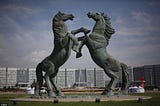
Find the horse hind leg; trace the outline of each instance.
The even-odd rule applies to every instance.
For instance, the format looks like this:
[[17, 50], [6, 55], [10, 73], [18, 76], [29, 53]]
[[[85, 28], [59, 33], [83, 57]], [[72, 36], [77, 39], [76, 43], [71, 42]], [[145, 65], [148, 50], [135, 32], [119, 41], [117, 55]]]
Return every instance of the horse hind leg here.
[[37, 81], [35, 87], [35, 91], [34, 95], [35, 97], [39, 97], [42, 96], [40, 90], [43, 84], [43, 80], [42, 67], [41, 69], [42, 65], [43, 64], [39, 63], [36, 68], [36, 73]]
[[52, 75], [56, 75], [57, 72], [55, 70], [55, 65], [49, 60], [47, 60], [44, 62], [45, 66], [45, 73], [46, 71], [44, 78], [45, 78], [46, 86], [47, 84], [47, 89], [48, 97], [55, 97], [55, 93], [53, 91], [53, 87], [50, 76]]
[[73, 42], [72, 51], [73, 49], [76, 53], [77, 51], [77, 54], [80, 54], [79, 57], [82, 56], [80, 52], [78, 51], [80, 50], [79, 47], [80, 46], [78, 42], [80, 40], [73, 36], [73, 35], [77, 34], [81, 32], [84, 32], [85, 35], [89, 33], [91, 31], [85, 28], [82, 27], [80, 28], [76, 30], [71, 31], [71, 35], [70, 33], [69, 36]]
[[52, 90], [53, 86], [52, 88], [52, 82], [51, 84], [50, 78], [46, 73], [45, 76], [44, 76], [47, 87], [48, 98], [49, 97], [55, 97], [55, 95], [53, 91]]
[[111, 80], [108, 85], [106, 85], [105, 89], [102, 93], [102, 95], [108, 95], [109, 96], [114, 95], [113, 91], [115, 88], [116, 84], [117, 84], [119, 79], [117, 75], [111, 70], [110, 69], [106, 69], [104, 70], [107, 75], [111, 78]]
[[82, 55], [82, 51], [81, 53], [82, 49], [82, 48], [85, 44], [84, 40], [83, 42], [82, 40], [81, 42], [78, 49], [79, 49], [79, 52], [77, 52], [76, 57], [76, 58], [80, 58]]
[[75, 35], [76, 34], [82, 32], [84, 32], [85, 35], [89, 33], [91, 31], [86, 28], [82, 27], [76, 30], [72, 30], [71, 33]]
[[121, 87], [122, 91], [122, 94], [127, 95], [128, 93], [128, 89], [130, 81], [129, 80], [129, 74], [127, 65], [123, 63], [121, 63], [122, 73], [122, 89]]
[[64, 94], [62, 93], [60, 88], [56, 85], [54, 81], [54, 77], [52, 76], [51, 75], [50, 80], [53, 86], [54, 91], [56, 96], [64, 96]]

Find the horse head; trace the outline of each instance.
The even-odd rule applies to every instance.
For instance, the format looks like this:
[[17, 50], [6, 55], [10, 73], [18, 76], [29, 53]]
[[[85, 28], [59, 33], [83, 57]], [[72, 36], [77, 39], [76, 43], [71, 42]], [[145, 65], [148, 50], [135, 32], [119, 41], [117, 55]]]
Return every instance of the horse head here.
[[56, 37], [60, 38], [58, 37], [62, 37], [66, 36], [67, 32], [68, 32], [67, 25], [66, 26], [65, 21], [69, 20], [73, 20], [74, 16], [71, 14], [69, 14], [63, 13], [59, 11], [54, 17], [52, 21], [52, 28], [54, 33], [55, 39]]
[[[100, 34], [98, 35], [103, 36], [105, 29], [105, 21], [102, 13], [98, 13], [88, 12], [87, 16], [89, 17], [87, 18], [92, 18], [95, 22], [96, 20], [96, 22], [93, 28], [92, 32], [95, 33]], [[93, 34], [92, 35], [93, 37]]]
[[106, 14], [102, 13], [96, 13], [88, 12], [87, 16], [88, 14], [88, 18], [91, 18], [97, 22], [94, 27], [92, 32], [95, 32], [105, 36], [105, 37], [107, 40], [110, 39], [111, 35], [115, 33], [115, 31], [113, 27], [111, 26], [110, 19]]
[[91, 18], [95, 20], [96, 21], [100, 20], [104, 20], [103, 14], [105, 13], [98, 13], [88, 12], [87, 14], [89, 19], [90, 18]]
[[58, 21], [62, 21], [73, 20], [74, 16], [71, 14], [69, 14], [63, 13], [59, 11], [56, 15], [55, 14], [54, 20]]

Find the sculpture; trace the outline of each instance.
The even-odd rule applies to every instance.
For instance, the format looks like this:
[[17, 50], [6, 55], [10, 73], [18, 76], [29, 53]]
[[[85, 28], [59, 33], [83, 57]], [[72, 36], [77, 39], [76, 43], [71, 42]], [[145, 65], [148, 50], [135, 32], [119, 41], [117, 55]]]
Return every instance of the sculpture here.
[[108, 45], [111, 35], [116, 31], [112, 28], [109, 17], [103, 13], [92, 13], [90, 12], [87, 14], [89, 18], [91, 18], [96, 22], [93, 28], [92, 32], [88, 37], [87, 35], [78, 38], [81, 43], [79, 47], [79, 53], [77, 53], [77, 57], [78, 59], [81, 55], [82, 57], [81, 50], [84, 44], [86, 45], [89, 50], [91, 56], [94, 62], [103, 69], [106, 74], [111, 78], [111, 80], [107, 86], [106, 86], [104, 91], [103, 91], [102, 95], [113, 95], [113, 91], [118, 81], [118, 76], [114, 73], [117, 72], [121, 69], [122, 69], [122, 93], [127, 95], [129, 83], [129, 74], [128, 69], [126, 64], [122, 63], [115, 59], [107, 52], [106, 47]]
[[[67, 27], [65, 23], [65, 21], [69, 20], [73, 20], [74, 16], [71, 14], [67, 14], [59, 12], [54, 16], [53, 20], [52, 27], [54, 35], [54, 48], [51, 54], [47, 57], [41, 62], [37, 65], [36, 69], [36, 73], [37, 81], [35, 91], [35, 97], [40, 97], [41, 95], [41, 94], [40, 90], [43, 84], [43, 79], [44, 77], [47, 87], [48, 96], [51, 97], [59, 96], [63, 96], [63, 94], [60, 89], [54, 82], [54, 77], [57, 75], [59, 67], [63, 65], [66, 62], [70, 55], [72, 49], [76, 52], [78, 52], [78, 44], [79, 44], [77, 39], [74, 35], [80, 32], [84, 32], [85, 34], [89, 33], [89, 31], [82, 27], [82, 28], [75, 30], [70, 33], [68, 32]], [[45, 72], [45, 74], [43, 77], [43, 73], [41, 72]], [[54, 89], [54, 93], [53, 91]]]
[[[36, 73], [37, 81], [35, 91], [35, 97], [39, 97], [42, 96], [40, 90], [43, 84], [43, 80], [44, 78], [47, 86], [48, 97], [52, 97], [59, 96], [63, 96], [63, 94], [58, 86], [54, 83], [54, 79], [58, 72], [60, 66], [61, 66], [66, 62], [69, 57], [71, 53], [71, 49], [78, 53], [77, 54], [76, 57], [78, 58], [82, 56], [81, 50], [84, 45], [88, 47], [90, 54], [94, 62], [103, 69], [106, 74], [111, 78], [111, 80], [107, 86], [105, 88], [102, 94], [103, 95], [107, 95], [109, 96], [114, 94], [113, 91], [118, 81], [118, 76], [114, 73], [120, 71], [121, 68], [122, 70], [122, 91], [123, 95], [128, 93], [129, 79], [129, 75], [128, 68], [126, 64], [122, 63], [115, 59], [107, 52], [106, 48], [109, 43], [109, 40], [111, 37], [115, 32], [111, 25], [109, 17], [103, 13], [92, 13], [90, 12], [87, 14], [89, 18], [91, 18], [96, 21], [91, 34], [88, 36], [87, 34], [91, 31], [87, 29], [82, 27], [76, 30], [74, 30], [70, 32], [68, 32], [67, 27], [65, 23], [65, 21], [69, 20], [73, 20], [74, 16], [71, 14], [67, 14], [59, 12], [54, 16], [53, 20], [52, 27], [54, 35], [54, 48], [51, 54], [48, 56], [41, 62], [37, 65], [36, 69]], [[81, 37], [77, 38], [76, 39], [75, 34], [79, 33], [82, 32], [86, 35]], [[82, 41], [81, 42], [80, 46], [78, 41]], [[45, 75], [42, 75], [44, 71]]]

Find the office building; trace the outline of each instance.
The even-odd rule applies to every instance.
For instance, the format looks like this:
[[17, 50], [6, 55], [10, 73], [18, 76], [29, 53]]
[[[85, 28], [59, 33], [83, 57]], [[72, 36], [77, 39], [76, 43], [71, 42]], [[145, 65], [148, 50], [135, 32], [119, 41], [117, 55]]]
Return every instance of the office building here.
[[160, 87], [160, 79], [159, 81], [160, 77], [160, 65], [143, 65], [145, 66], [135, 67], [134, 66], [133, 70], [134, 81], [140, 81], [140, 80], [143, 76], [145, 81], [145, 86], [147, 86]]
[[[68, 88], [75, 86], [94, 87], [104, 87], [109, 83], [110, 79], [105, 73], [103, 70], [104, 69], [95, 69], [97, 68], [90, 69], [84, 68], [86, 69], [59, 69], [59, 71], [57, 74], [57, 75], [54, 80], [57, 85], [62, 88]], [[30, 86], [35, 80], [36, 82], [36, 73], [35, 68], [0, 68], [0, 88], [7, 87], [11, 87], [16, 85], [17, 84], [22, 87], [25, 86]], [[145, 65], [147, 66], [136, 67], [132, 68], [134, 67], [129, 66], [130, 79], [131, 81], [135, 81], [140, 80], [140, 79], [143, 75], [145, 77], [146, 85], [154, 85], [159, 86], [160, 84], [159, 75], [160, 77], [160, 65]], [[122, 79], [122, 70], [120, 70], [120, 71], [116, 73], [119, 77], [119, 83], [121, 83]]]

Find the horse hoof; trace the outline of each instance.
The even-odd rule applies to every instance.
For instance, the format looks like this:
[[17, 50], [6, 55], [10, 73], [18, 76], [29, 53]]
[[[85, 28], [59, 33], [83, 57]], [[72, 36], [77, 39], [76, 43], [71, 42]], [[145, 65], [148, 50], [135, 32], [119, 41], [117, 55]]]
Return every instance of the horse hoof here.
[[79, 50], [78, 46], [74, 45], [72, 48], [72, 50], [76, 52], [77, 54], [79, 51]]
[[76, 54], [76, 58], [80, 58], [82, 55], [83, 54], [79, 52]]
[[81, 27], [81, 30], [85, 33], [83, 34], [87, 34], [91, 31], [83, 27]]
[[84, 32], [84, 34], [87, 34], [91, 31], [86, 29]]

